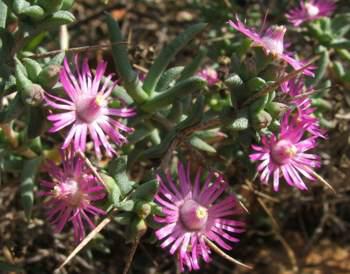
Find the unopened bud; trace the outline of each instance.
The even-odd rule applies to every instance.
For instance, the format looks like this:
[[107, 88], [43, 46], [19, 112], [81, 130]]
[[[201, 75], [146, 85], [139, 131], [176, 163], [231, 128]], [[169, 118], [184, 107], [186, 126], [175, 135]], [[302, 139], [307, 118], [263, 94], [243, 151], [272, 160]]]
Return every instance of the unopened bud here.
[[40, 73], [38, 77], [38, 81], [44, 88], [49, 89], [53, 87], [56, 84], [58, 80], [59, 74], [61, 67], [58, 65], [50, 65], [46, 67], [40, 72]]
[[274, 117], [278, 117], [280, 116], [288, 110], [288, 106], [282, 103], [276, 102], [272, 102], [268, 104], [267, 104], [266, 108], [271, 116]]
[[148, 225], [147, 227], [146, 221], [137, 217], [135, 219], [134, 217], [130, 225], [130, 228], [127, 232], [127, 238], [132, 241], [134, 241], [141, 238], [147, 231]]
[[22, 95], [22, 100], [27, 104], [31, 106], [37, 106], [41, 104], [44, 98], [44, 90], [40, 85], [36, 84], [31, 84], [33, 85], [28, 86], [23, 90]]
[[137, 201], [136, 207], [135, 207], [137, 215], [142, 219], [146, 219], [148, 217], [152, 210], [151, 205], [149, 203], [141, 201], [139, 201], [138, 203]]
[[253, 115], [252, 119], [252, 123], [254, 127], [254, 128], [259, 129], [267, 128], [271, 123], [272, 122], [272, 118], [270, 114], [267, 112], [263, 110], [258, 113]]

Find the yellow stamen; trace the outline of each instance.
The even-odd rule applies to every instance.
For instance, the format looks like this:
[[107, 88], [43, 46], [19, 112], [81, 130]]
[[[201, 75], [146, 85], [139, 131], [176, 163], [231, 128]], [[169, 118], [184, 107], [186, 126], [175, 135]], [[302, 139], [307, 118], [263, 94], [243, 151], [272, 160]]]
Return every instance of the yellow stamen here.
[[199, 206], [196, 210], [196, 214], [197, 218], [202, 219], [206, 218], [208, 214], [207, 211], [207, 209], [203, 207]]
[[291, 146], [290, 147], [286, 149], [286, 151], [289, 157], [291, 157], [295, 156], [297, 152], [297, 148], [293, 145]]
[[103, 96], [101, 95], [97, 95], [95, 101], [98, 106], [101, 106], [103, 104], [104, 100]]
[[54, 187], [52, 190], [53, 195], [56, 197], [59, 195], [60, 191], [59, 185], [58, 187], [57, 185], [55, 186]]

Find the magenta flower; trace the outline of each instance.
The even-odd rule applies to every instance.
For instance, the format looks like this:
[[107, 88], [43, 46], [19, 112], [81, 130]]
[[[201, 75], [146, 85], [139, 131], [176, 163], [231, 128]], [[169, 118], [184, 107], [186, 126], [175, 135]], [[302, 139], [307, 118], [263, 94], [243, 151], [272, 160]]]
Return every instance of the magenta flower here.
[[270, 177], [273, 177], [273, 187], [275, 191], [279, 191], [280, 177], [283, 176], [286, 182], [291, 186], [296, 187], [301, 190], [306, 190], [307, 187], [301, 175], [312, 181], [318, 178], [313, 169], [321, 166], [319, 156], [306, 152], [316, 146], [315, 136], [304, 138], [305, 130], [302, 126], [294, 124], [293, 121], [289, 121], [290, 112], [287, 112], [282, 119], [280, 133], [278, 137], [274, 135], [266, 136], [262, 136], [262, 146], [253, 145], [252, 147], [254, 151], [250, 156], [251, 161], [261, 161], [257, 168], [257, 169], [260, 174], [260, 179], [263, 184], [268, 184]]
[[74, 238], [76, 242], [81, 241], [85, 236], [84, 222], [88, 224], [92, 230], [95, 226], [90, 216], [106, 215], [105, 211], [93, 205], [95, 201], [103, 199], [106, 195], [104, 186], [99, 183], [97, 179], [90, 171], [83, 160], [79, 157], [62, 153], [63, 160], [61, 169], [52, 162], [48, 162], [47, 166], [47, 170], [52, 180], [41, 180], [41, 185], [45, 190], [39, 192], [39, 196], [47, 196], [48, 200], [43, 204], [47, 210], [47, 218], [54, 227], [54, 231], [57, 233], [61, 232], [66, 223], [72, 222], [74, 231]]
[[95, 75], [93, 76], [88, 65], [87, 59], [85, 59], [81, 69], [78, 64], [78, 58], [76, 55], [75, 60], [76, 76], [71, 71], [67, 59], [64, 60], [64, 66], [60, 72], [60, 81], [68, 98], [66, 99], [58, 97], [48, 93], [45, 94], [45, 99], [48, 105], [64, 112], [49, 115], [48, 119], [53, 122], [53, 126], [49, 132], [56, 132], [66, 127], [72, 125], [61, 148], [65, 149], [73, 142], [75, 150], [85, 151], [87, 135], [89, 134], [93, 142], [97, 156], [101, 157], [101, 145], [106, 150], [106, 154], [111, 157], [116, 152], [110, 143], [108, 139], [120, 146], [127, 142], [126, 138], [122, 133], [129, 133], [134, 130], [126, 126], [121, 122], [111, 117], [131, 117], [135, 115], [135, 110], [124, 107], [120, 109], [108, 108], [108, 97], [117, 83], [110, 84], [112, 75], [108, 76], [102, 84], [102, 79], [106, 69], [107, 62], [100, 62], [97, 67]]
[[[290, 56], [292, 55], [285, 51], [284, 37], [286, 30], [286, 26], [272, 26], [267, 29], [262, 35], [251, 29], [247, 28], [237, 17], [236, 22], [229, 20], [230, 26], [242, 33], [253, 41], [254, 45], [262, 48], [268, 56], [270, 54], [277, 58], [286, 62], [296, 70], [300, 69], [307, 64], [303, 61], [299, 61]], [[303, 72], [306, 75], [312, 76], [314, 75], [311, 68], [305, 68]]]
[[303, 78], [299, 77], [297, 78], [295, 78], [288, 81], [283, 82], [280, 87], [282, 92], [289, 95], [294, 98], [295, 97], [301, 95], [303, 92], [304, 86], [304, 82]]
[[320, 128], [319, 120], [314, 115], [316, 109], [312, 107], [312, 101], [307, 95], [303, 95], [304, 92], [308, 94], [313, 92], [312, 87], [303, 92], [304, 86], [304, 82], [302, 78], [297, 78], [285, 82], [281, 85], [281, 89], [284, 93], [288, 94], [292, 97], [291, 104], [295, 105], [296, 108], [292, 115], [294, 124], [303, 128], [312, 135], [316, 137], [326, 138], [325, 134], [325, 130]]
[[222, 176], [215, 173], [210, 173], [206, 179], [204, 186], [200, 187], [201, 171], [197, 172], [193, 185], [190, 176], [190, 169], [188, 164], [186, 172], [181, 162], [178, 166], [179, 186], [176, 185], [168, 173], [165, 181], [159, 175], [160, 188], [158, 193], [155, 197], [156, 202], [162, 206], [162, 212], [164, 216], [155, 216], [156, 221], [164, 226], [156, 231], [156, 237], [162, 241], [161, 247], [165, 248], [169, 246], [171, 254], [177, 253], [181, 269], [183, 272], [186, 265], [189, 270], [196, 270], [200, 269], [199, 260], [202, 256], [205, 262], [209, 262], [211, 251], [207, 244], [207, 240], [214, 242], [220, 247], [226, 250], [232, 250], [232, 244], [240, 241], [230, 233], [243, 233], [246, 224], [242, 221], [232, 220], [230, 216], [241, 213], [241, 210], [234, 195], [230, 195], [217, 202], [219, 197], [223, 195], [228, 186]]
[[292, 9], [286, 16], [289, 22], [293, 24], [294, 26], [298, 26], [305, 22], [315, 20], [324, 17], [330, 16], [334, 11], [336, 7], [334, 0], [311, 0], [309, 1], [300, 1], [299, 7]]
[[197, 75], [207, 81], [207, 82], [209, 86], [213, 86], [214, 85], [220, 81], [218, 75], [217, 71], [214, 69], [210, 67], [206, 67], [198, 72]]
[[326, 131], [320, 128], [319, 120], [314, 115], [314, 113], [316, 109], [311, 106], [312, 102], [310, 98], [304, 97], [305, 98], [301, 98], [293, 100], [293, 102], [296, 106], [296, 112], [293, 117], [294, 121], [295, 124], [299, 125], [312, 135], [316, 137], [324, 138], [325, 139], [326, 137], [325, 132]]

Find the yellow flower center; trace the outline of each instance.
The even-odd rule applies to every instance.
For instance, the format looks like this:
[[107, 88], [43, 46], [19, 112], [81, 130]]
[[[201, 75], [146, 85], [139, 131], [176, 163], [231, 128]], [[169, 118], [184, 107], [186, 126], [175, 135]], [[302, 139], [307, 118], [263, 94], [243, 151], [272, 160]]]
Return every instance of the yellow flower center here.
[[199, 206], [196, 210], [196, 214], [197, 218], [202, 219], [207, 218], [208, 214], [207, 209], [201, 206]]

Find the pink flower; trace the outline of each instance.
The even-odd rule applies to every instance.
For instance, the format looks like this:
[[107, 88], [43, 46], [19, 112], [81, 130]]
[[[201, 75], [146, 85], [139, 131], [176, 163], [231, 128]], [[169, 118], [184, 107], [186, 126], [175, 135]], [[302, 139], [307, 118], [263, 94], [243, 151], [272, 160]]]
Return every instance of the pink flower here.
[[299, 77], [286, 81], [281, 84], [281, 91], [284, 93], [289, 95], [294, 98], [294, 97], [298, 96], [303, 93], [304, 86], [304, 82], [303, 78]]
[[312, 135], [316, 137], [326, 138], [325, 134], [325, 130], [320, 128], [319, 120], [314, 115], [316, 109], [312, 107], [312, 101], [307, 95], [303, 95], [303, 93], [312, 93], [313, 89], [311, 88], [307, 89], [305, 92], [303, 91], [304, 87], [304, 82], [302, 78], [297, 78], [284, 82], [281, 86], [282, 92], [289, 94], [292, 98], [291, 103], [296, 106], [296, 110], [292, 113], [293, 119], [293, 123], [303, 128]]
[[197, 75], [207, 81], [207, 82], [209, 86], [213, 86], [214, 85], [220, 81], [218, 75], [217, 71], [214, 69], [210, 67], [206, 67], [197, 73]]
[[320, 163], [319, 156], [306, 152], [309, 150], [317, 146], [314, 136], [303, 139], [305, 134], [305, 130], [302, 126], [294, 124], [293, 121], [289, 121], [290, 112], [287, 112], [282, 119], [281, 126], [281, 131], [278, 137], [274, 135], [266, 136], [262, 136], [262, 146], [253, 145], [252, 147], [254, 151], [250, 156], [251, 161], [261, 161], [257, 168], [257, 169], [260, 174], [260, 179], [263, 184], [268, 184], [270, 177], [273, 177], [273, 187], [275, 191], [279, 191], [280, 178], [282, 175], [288, 184], [301, 190], [306, 190], [307, 187], [301, 175], [310, 180], [314, 180], [319, 177], [315, 175], [313, 168], [320, 167]]
[[325, 139], [326, 138], [325, 131], [326, 130], [321, 129], [320, 126], [318, 118], [314, 117], [315, 108], [311, 107], [312, 103], [311, 99], [306, 97], [302, 98], [301, 98], [293, 100], [293, 102], [296, 106], [296, 112], [293, 117], [294, 121], [295, 124], [299, 125], [312, 135], [316, 137], [324, 138]]
[[88, 65], [87, 59], [85, 59], [81, 69], [78, 64], [78, 56], [75, 56], [75, 65], [76, 71], [75, 76], [71, 71], [67, 59], [64, 60], [64, 66], [60, 72], [60, 81], [68, 98], [66, 99], [58, 97], [48, 93], [45, 94], [45, 99], [48, 105], [63, 112], [49, 115], [48, 119], [54, 123], [49, 132], [56, 132], [66, 127], [72, 125], [61, 148], [65, 149], [73, 142], [75, 150], [85, 151], [87, 135], [89, 134], [94, 144], [95, 152], [99, 158], [101, 155], [101, 145], [105, 148], [107, 156], [111, 156], [117, 153], [110, 143], [108, 139], [120, 146], [127, 142], [126, 137], [121, 132], [129, 133], [134, 130], [111, 117], [131, 117], [135, 115], [135, 110], [124, 107], [120, 109], [108, 108], [108, 97], [117, 83], [109, 84], [113, 75], [108, 76], [102, 84], [102, 78], [105, 72], [107, 64], [106, 62], [100, 62], [97, 67], [95, 75], [93, 76]]
[[53, 230], [57, 233], [61, 232], [66, 223], [72, 222], [74, 231], [74, 238], [76, 242], [81, 241], [85, 236], [84, 222], [87, 223], [92, 230], [95, 226], [88, 215], [94, 216], [105, 215], [105, 211], [100, 209], [93, 205], [94, 202], [103, 199], [106, 195], [104, 187], [99, 183], [97, 179], [89, 170], [82, 159], [78, 156], [74, 156], [62, 153], [63, 160], [62, 167], [58, 167], [52, 162], [48, 162], [47, 167], [51, 180], [41, 180], [41, 185], [45, 190], [39, 192], [39, 196], [47, 196], [48, 200], [43, 204], [47, 209], [47, 215], [48, 219], [55, 229]]
[[294, 26], [298, 26], [305, 22], [315, 20], [324, 17], [330, 16], [334, 11], [336, 7], [334, 0], [311, 0], [309, 1], [300, 1], [299, 7], [292, 9], [286, 16], [289, 22], [291, 22]]
[[156, 231], [156, 237], [162, 241], [161, 247], [165, 248], [169, 246], [171, 255], [177, 252], [181, 269], [183, 272], [186, 265], [189, 270], [196, 270], [200, 269], [199, 260], [202, 256], [205, 262], [209, 262], [211, 251], [206, 242], [206, 238], [215, 243], [220, 247], [226, 250], [232, 250], [232, 244], [240, 241], [229, 233], [242, 233], [245, 227], [245, 223], [229, 218], [233, 215], [238, 214], [242, 211], [238, 206], [235, 196], [230, 195], [217, 201], [220, 196], [227, 190], [228, 186], [222, 176], [215, 173], [210, 173], [206, 179], [204, 186], [200, 187], [201, 172], [198, 170], [193, 185], [190, 176], [190, 169], [188, 164], [186, 171], [181, 163], [178, 166], [179, 185], [176, 185], [168, 173], [165, 181], [158, 176], [160, 183], [160, 188], [159, 192], [155, 197], [156, 202], [163, 207], [162, 212], [164, 216], [155, 216], [156, 221], [164, 226]]
[[[270, 54], [277, 58], [286, 62], [296, 70], [302, 68], [306, 63], [295, 59], [288, 53], [286, 53], [285, 48], [284, 41], [284, 37], [286, 30], [286, 26], [272, 26], [267, 29], [262, 35], [253, 30], [248, 28], [237, 18], [235, 22], [231, 20], [228, 22], [233, 28], [242, 33], [253, 41], [255, 46], [262, 47], [266, 54]], [[303, 72], [305, 75], [314, 76], [313, 72], [309, 68], [305, 68]]]

